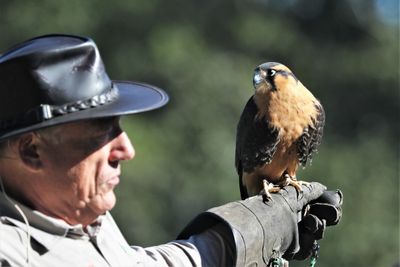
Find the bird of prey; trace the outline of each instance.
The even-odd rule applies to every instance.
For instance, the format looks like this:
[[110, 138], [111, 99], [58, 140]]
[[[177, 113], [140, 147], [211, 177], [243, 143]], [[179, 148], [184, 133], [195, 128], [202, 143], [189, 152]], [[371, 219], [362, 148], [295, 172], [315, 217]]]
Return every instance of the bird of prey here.
[[239, 176], [240, 191], [242, 199], [258, 194], [262, 192], [265, 197], [270, 198], [270, 193], [279, 191], [281, 187], [290, 184], [300, 191], [302, 182], [297, 180], [296, 172], [300, 164], [304, 166], [311, 161], [312, 156], [321, 142], [325, 120], [325, 114], [322, 105], [291, 71], [288, 67], [276, 62], [268, 62], [260, 65], [254, 70], [253, 83], [255, 93], [248, 101], [241, 115], [237, 128], [235, 163], [236, 169]]

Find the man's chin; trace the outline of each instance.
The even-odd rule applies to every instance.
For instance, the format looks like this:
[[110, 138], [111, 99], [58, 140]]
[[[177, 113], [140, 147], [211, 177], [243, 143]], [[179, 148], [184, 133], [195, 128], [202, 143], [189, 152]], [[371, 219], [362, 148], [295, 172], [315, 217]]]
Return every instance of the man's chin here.
[[93, 197], [88, 205], [93, 212], [98, 215], [101, 215], [110, 210], [115, 206], [116, 202], [116, 197], [113, 191], [111, 190], [108, 192], [100, 195], [100, 194]]

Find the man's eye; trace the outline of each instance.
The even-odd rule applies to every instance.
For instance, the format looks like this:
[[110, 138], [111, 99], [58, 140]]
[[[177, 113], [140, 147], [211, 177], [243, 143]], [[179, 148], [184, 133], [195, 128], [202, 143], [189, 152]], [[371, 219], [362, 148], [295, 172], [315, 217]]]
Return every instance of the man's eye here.
[[101, 134], [103, 135], [89, 136], [88, 137], [75, 142], [74, 142], [73, 146], [82, 151], [85, 151], [86, 154], [91, 153], [97, 150], [103, 146], [107, 143], [109, 138], [107, 134]]

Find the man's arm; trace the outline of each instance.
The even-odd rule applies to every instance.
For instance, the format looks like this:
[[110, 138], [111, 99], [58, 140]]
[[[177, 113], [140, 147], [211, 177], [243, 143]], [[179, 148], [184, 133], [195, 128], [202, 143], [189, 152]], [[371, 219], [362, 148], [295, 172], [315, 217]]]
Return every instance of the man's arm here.
[[303, 186], [303, 192], [299, 194], [292, 186], [286, 187], [279, 193], [272, 195], [272, 201], [264, 202], [261, 196], [252, 197], [243, 201], [232, 202], [222, 206], [211, 209], [195, 218], [182, 232], [178, 237], [178, 240], [163, 245], [146, 248], [133, 247], [147, 265], [171, 266], [246, 266], [255, 263], [261, 266], [267, 266], [273, 258], [279, 258], [303, 260], [309, 256], [315, 240], [321, 239], [326, 225], [333, 225], [338, 223], [341, 217], [342, 195], [340, 191], [326, 191], [323, 185], [316, 183], [312, 183], [307, 186]]

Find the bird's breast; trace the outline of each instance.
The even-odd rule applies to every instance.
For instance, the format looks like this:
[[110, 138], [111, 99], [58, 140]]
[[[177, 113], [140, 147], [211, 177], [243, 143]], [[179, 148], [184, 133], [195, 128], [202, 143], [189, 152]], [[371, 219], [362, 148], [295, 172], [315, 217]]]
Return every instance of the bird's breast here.
[[270, 95], [256, 98], [256, 103], [258, 107], [258, 111], [256, 119], [264, 119], [272, 126], [279, 130], [279, 138], [282, 143], [286, 143], [289, 145], [296, 141], [303, 133], [305, 128], [313, 124], [317, 115], [317, 111], [316, 106], [318, 102], [308, 90], [301, 91], [295, 94], [286, 92], [279, 92], [279, 94], [270, 94]]

